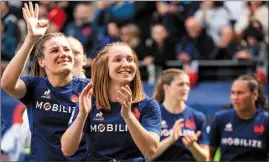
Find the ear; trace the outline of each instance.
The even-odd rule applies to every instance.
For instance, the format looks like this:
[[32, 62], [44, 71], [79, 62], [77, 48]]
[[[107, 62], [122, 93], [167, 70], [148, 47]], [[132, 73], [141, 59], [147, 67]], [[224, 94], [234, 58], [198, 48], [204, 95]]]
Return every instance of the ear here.
[[38, 59], [39, 66], [43, 68], [45, 68], [45, 66], [44, 59], [40, 59], [39, 61]]
[[87, 62], [87, 57], [84, 53], [83, 58], [83, 66], [85, 66]]
[[163, 88], [164, 91], [166, 91], [168, 87], [167, 83], [166, 85], [165, 83], [162, 88]]
[[259, 95], [258, 91], [256, 89], [252, 94], [252, 99], [256, 101], [258, 99]]

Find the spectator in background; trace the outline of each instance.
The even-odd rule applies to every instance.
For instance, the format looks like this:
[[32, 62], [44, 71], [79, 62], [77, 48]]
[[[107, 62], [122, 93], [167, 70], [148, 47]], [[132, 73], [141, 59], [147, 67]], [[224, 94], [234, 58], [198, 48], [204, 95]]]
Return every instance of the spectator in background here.
[[220, 32], [220, 40], [216, 46], [216, 47], [211, 56], [211, 59], [218, 60], [224, 60], [233, 59], [234, 54], [238, 51], [238, 49], [239, 43], [236, 41], [234, 32], [232, 27], [230, 26], [225, 26], [227, 27], [223, 27]]
[[79, 40], [82, 43], [86, 53], [87, 57], [87, 64], [90, 64], [95, 54], [96, 48], [96, 38], [95, 36], [96, 32], [92, 23], [93, 14], [92, 11], [92, 6], [88, 3], [90, 2], [81, 2], [76, 5], [74, 11], [73, 15], [75, 20], [69, 23], [68, 23], [64, 30], [64, 34], [67, 36], [72, 36]]
[[119, 25], [115, 22], [112, 21], [108, 23], [106, 27], [106, 30], [107, 34], [100, 42], [100, 49], [101, 49], [107, 45], [107, 44], [115, 42], [120, 41], [120, 29]]
[[64, 10], [66, 7], [68, 3], [68, 2], [65, 1], [61, 2], [58, 1], [56, 2], [49, 0], [45, 0], [47, 1], [40, 1], [40, 3], [48, 7], [48, 13], [47, 17], [50, 22], [50, 25], [47, 32], [49, 33], [52, 32], [58, 32], [62, 31], [63, 25], [65, 24], [66, 18], [66, 14]]
[[269, 145], [269, 141], [268, 137], [269, 131], [268, 125], [269, 121], [268, 111], [268, 107], [265, 100], [263, 92], [263, 87], [255, 76], [249, 75], [243, 75], [235, 79], [235, 80], [232, 84], [230, 97], [233, 109], [217, 112], [212, 121], [209, 129], [210, 147], [211, 157], [213, 157], [215, 153], [217, 148], [220, 147], [221, 155], [220, 161], [266, 161], [268, 157]]
[[236, 23], [235, 26], [235, 31], [237, 35], [242, 35], [244, 31], [249, 25], [252, 20], [258, 20], [262, 25], [264, 35], [264, 39], [266, 43], [269, 43], [268, 28], [269, 28], [268, 21], [268, 17], [269, 13], [268, 6], [266, 6], [264, 1], [256, 0], [258, 1], [253, 1], [247, 2], [247, 8], [245, 8], [244, 12], [240, 17]]
[[193, 17], [189, 17], [185, 22], [185, 27], [187, 31], [188, 35], [188, 36], [183, 38], [181, 42], [177, 46], [177, 58], [180, 62], [184, 64], [189, 62], [194, 59], [205, 60], [207, 60], [211, 58], [212, 51], [214, 50], [215, 46], [213, 40], [201, 26], [197, 19]]
[[200, 5], [200, 9], [194, 14], [195, 18], [199, 21], [202, 26], [202, 27], [206, 29], [208, 34], [213, 38], [215, 44], [218, 44], [220, 40], [220, 32], [223, 27], [230, 25], [230, 21], [231, 19], [229, 13], [229, 11], [223, 6], [223, 2], [217, 1], [203, 1]]
[[238, 1], [232, 0], [230, 1], [224, 1], [224, 6], [229, 12], [231, 23], [232, 26], [239, 20], [244, 11], [246, 7], [246, 1]]
[[187, 105], [185, 103], [188, 97], [190, 90], [190, 80], [187, 74], [183, 71], [179, 69], [166, 69], [163, 73], [158, 79], [153, 96], [153, 98], [159, 102], [161, 111], [162, 119], [161, 129], [162, 129], [161, 143], [160, 143], [156, 153], [150, 160], [163, 161], [209, 161], [209, 153], [208, 138], [206, 130], [206, 119], [204, 114], [195, 110]]
[[0, 23], [1, 39], [1, 60], [4, 61], [10, 61], [13, 57], [15, 53], [17, 47], [17, 43], [15, 38], [11, 36], [8, 36], [7, 29], [8, 28], [5, 23], [1, 21]]
[[6, 27], [5, 32], [5, 36], [14, 40], [15, 40], [15, 45], [17, 46], [21, 39], [21, 34], [18, 26], [17, 25], [18, 18], [13, 14], [10, 11], [9, 6], [9, 2], [7, 1], [1, 1], [0, 5], [1, 17], [1, 23]]
[[166, 69], [166, 61], [171, 60], [176, 60], [176, 43], [172, 40], [165, 27], [161, 24], [156, 24], [151, 27], [151, 38], [147, 40], [146, 44], [149, 49], [149, 56], [146, 56], [143, 60], [143, 62], [147, 65], [153, 63], [158, 66], [162, 69]]
[[260, 22], [256, 20], [252, 21], [251, 22], [246, 30], [245, 30], [243, 39], [241, 42], [241, 50], [240, 50], [235, 54], [235, 58], [238, 59], [249, 60], [253, 60], [268, 61], [268, 47], [264, 40], [263, 28]]

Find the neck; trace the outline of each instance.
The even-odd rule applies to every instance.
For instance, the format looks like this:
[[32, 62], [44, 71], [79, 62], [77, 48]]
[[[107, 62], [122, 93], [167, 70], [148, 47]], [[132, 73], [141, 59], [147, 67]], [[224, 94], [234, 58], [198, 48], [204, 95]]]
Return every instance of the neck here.
[[257, 111], [255, 107], [252, 107], [245, 110], [241, 111], [236, 111], [236, 112], [239, 117], [240, 118], [246, 120], [250, 119], [255, 115], [256, 111]]
[[48, 79], [50, 83], [53, 87], [61, 87], [65, 86], [70, 83], [70, 82], [72, 79], [73, 75], [71, 74], [65, 75], [67, 74], [55, 75], [49, 74], [51, 75], [47, 75]]
[[173, 114], [177, 114], [183, 112], [185, 108], [185, 104], [183, 100], [179, 101], [181, 100], [171, 100], [167, 98], [167, 99], [164, 100], [163, 104], [167, 111], [168, 111]]
[[117, 84], [110, 82], [109, 89], [109, 97], [110, 101], [115, 102], [117, 102], [117, 95], [118, 97], [117, 92], [121, 87], [122, 87], [126, 85], [127, 84], [121, 85], [122, 84]]

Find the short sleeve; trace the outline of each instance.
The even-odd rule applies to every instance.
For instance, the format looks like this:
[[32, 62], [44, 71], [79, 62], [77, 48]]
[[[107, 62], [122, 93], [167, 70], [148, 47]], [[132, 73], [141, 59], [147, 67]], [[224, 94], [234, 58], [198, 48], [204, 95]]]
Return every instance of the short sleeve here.
[[204, 114], [201, 114], [199, 117], [199, 121], [200, 119], [199, 123], [200, 123], [198, 130], [202, 131], [201, 132], [201, 134], [198, 140], [199, 142], [199, 144], [207, 144], [208, 146], [209, 142], [209, 139], [208, 134], [206, 130], [207, 130], [207, 125], [206, 118]]
[[28, 105], [31, 100], [32, 100], [32, 96], [36, 96], [33, 94], [33, 90], [36, 88], [36, 84], [40, 78], [41, 77], [26, 76], [24, 77], [19, 78], [25, 83], [26, 88], [26, 92], [25, 96], [20, 99], [19, 100], [26, 105]]
[[154, 132], [161, 136], [161, 113], [159, 105], [157, 101], [153, 99], [151, 100], [150, 100], [148, 104], [144, 107], [144, 111], [141, 122], [141, 125], [148, 131]]
[[218, 124], [219, 124], [217, 120], [217, 117], [219, 116], [215, 115], [212, 120], [210, 125], [209, 134], [209, 142], [210, 146], [212, 146], [216, 148], [219, 147], [220, 143], [220, 133], [219, 129], [220, 129]]
[[[74, 110], [73, 110], [70, 118], [68, 123], [68, 127], [70, 127], [72, 125], [76, 118], [79, 112], [79, 104], [76, 104], [76, 106]], [[86, 132], [89, 124], [88, 123], [88, 117], [87, 120], [86, 119], [84, 127], [83, 132]]]

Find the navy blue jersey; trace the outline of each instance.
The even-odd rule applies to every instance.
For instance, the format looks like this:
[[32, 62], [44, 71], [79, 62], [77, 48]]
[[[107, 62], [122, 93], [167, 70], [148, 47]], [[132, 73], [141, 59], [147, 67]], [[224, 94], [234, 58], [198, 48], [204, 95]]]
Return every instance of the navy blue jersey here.
[[[145, 158], [134, 142], [128, 130], [127, 126], [120, 113], [121, 107], [120, 103], [111, 103], [111, 111], [109, 112], [102, 110], [97, 110], [95, 104], [95, 100], [93, 97], [92, 102], [92, 108], [85, 123], [84, 133], [89, 137], [90, 141], [91, 151], [93, 158], [92, 160], [111, 160], [111, 159], [136, 161], [137, 160], [145, 160]], [[139, 121], [144, 128], [148, 131], [154, 132], [160, 135], [161, 131], [160, 127], [161, 125], [161, 118], [160, 109], [158, 104], [156, 100], [148, 98], [143, 99], [140, 103], [132, 104], [132, 111], [134, 115]], [[74, 115], [73, 122], [79, 111], [79, 108], [77, 107]]]
[[155, 161], [170, 161], [168, 160], [177, 161], [195, 161], [195, 160], [192, 154], [189, 150], [190, 149], [186, 148], [182, 141], [182, 137], [187, 133], [196, 133], [199, 129], [201, 132], [201, 134], [197, 142], [200, 144], [204, 144], [208, 145], [209, 143], [208, 136], [206, 131], [206, 127], [207, 127], [205, 115], [202, 113], [197, 111], [186, 105], [184, 111], [180, 113], [176, 114], [171, 113], [166, 110], [163, 104], [160, 104], [160, 107], [162, 116], [162, 120], [161, 127], [162, 132], [161, 141], [169, 136], [170, 136], [174, 124], [178, 119], [183, 118], [184, 120], [184, 126], [182, 129], [181, 135], [179, 139], [173, 144], [161, 155], [157, 158], [156, 157]]
[[234, 109], [228, 110], [222, 112], [218, 112], [214, 117], [211, 123], [209, 136], [210, 140], [210, 145], [216, 148], [220, 146], [221, 152], [221, 161], [247, 161], [251, 160], [258, 161], [266, 161], [267, 153], [269, 149], [268, 128], [268, 112], [266, 112], [260, 108], [259, 108], [253, 118], [248, 120], [244, 120], [238, 117]]
[[21, 77], [26, 86], [26, 94], [23, 98], [19, 99], [27, 106], [27, 110], [30, 128], [32, 136], [31, 139], [31, 148], [30, 161], [62, 161], [73, 160], [77, 161], [82, 160], [86, 160], [87, 148], [86, 140], [84, 137], [79, 148], [75, 155], [69, 157], [65, 157], [61, 150], [61, 137], [68, 127], [68, 123], [70, 119], [72, 113], [78, 101], [78, 96], [79, 94], [87, 84], [90, 81], [87, 79], [83, 79], [74, 77], [71, 82], [67, 85], [63, 87], [54, 87], [49, 83], [48, 78], [34, 77]]

